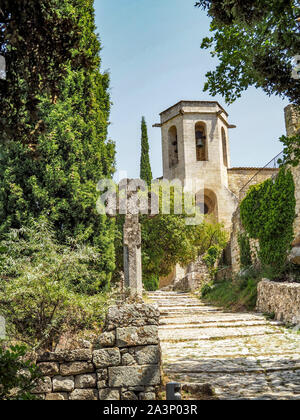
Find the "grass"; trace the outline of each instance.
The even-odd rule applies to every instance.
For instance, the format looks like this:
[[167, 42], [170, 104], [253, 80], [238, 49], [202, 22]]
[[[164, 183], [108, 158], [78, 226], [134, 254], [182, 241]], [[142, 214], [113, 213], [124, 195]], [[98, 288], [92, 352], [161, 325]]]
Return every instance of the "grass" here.
[[202, 291], [202, 300], [212, 304], [226, 308], [235, 311], [251, 311], [255, 310], [257, 298], [257, 286], [262, 277], [237, 277], [233, 279], [223, 281], [210, 286], [205, 286]]

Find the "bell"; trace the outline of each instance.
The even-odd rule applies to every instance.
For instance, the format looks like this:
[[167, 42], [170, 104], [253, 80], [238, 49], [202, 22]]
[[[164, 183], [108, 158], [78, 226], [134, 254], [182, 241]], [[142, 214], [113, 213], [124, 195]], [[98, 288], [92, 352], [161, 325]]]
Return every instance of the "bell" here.
[[202, 147], [200, 148], [204, 147], [204, 141], [202, 137], [200, 138], [198, 138], [196, 142], [196, 146], [198, 147]]

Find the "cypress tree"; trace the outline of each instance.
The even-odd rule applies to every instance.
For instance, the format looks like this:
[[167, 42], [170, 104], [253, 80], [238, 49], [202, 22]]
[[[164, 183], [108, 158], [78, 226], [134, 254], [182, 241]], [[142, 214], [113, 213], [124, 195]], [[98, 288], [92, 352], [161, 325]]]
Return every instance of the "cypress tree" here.
[[39, 135], [35, 143], [26, 144], [16, 137], [14, 141], [2, 142], [0, 160], [0, 232], [6, 232], [11, 228], [19, 228], [27, 224], [33, 218], [46, 217], [53, 225], [58, 239], [62, 244], [72, 237], [78, 241], [96, 246], [101, 255], [98, 268], [102, 286], [108, 285], [114, 266], [114, 223], [105, 216], [97, 215], [96, 204], [98, 196], [96, 185], [100, 179], [112, 177], [114, 171], [115, 151], [114, 144], [107, 140], [107, 129], [110, 110], [109, 83], [109, 75], [100, 73], [100, 43], [95, 33], [93, 0], [79, 1], [77, 10], [81, 33], [79, 51], [86, 50], [87, 62], [79, 68], [73, 68], [70, 64], [66, 69], [66, 76], [59, 84], [60, 96], [55, 102], [47, 95], [40, 97], [39, 116], [45, 127], [44, 132]]
[[146, 181], [149, 186], [151, 185], [152, 178], [152, 174], [149, 153], [149, 143], [148, 138], [147, 127], [145, 119], [145, 117], [142, 117], [141, 128], [141, 150], [140, 171], [140, 178], [145, 181]]

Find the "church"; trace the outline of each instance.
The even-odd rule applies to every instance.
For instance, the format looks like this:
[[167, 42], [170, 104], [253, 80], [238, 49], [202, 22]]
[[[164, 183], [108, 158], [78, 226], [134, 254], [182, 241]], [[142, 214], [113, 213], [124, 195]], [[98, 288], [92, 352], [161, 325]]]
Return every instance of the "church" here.
[[[230, 150], [229, 131], [237, 127], [228, 121], [229, 116], [225, 109], [216, 101], [181, 101], [160, 113], [160, 123], [153, 126], [161, 128], [162, 140], [163, 178], [170, 180], [179, 179], [185, 186], [189, 180], [200, 179], [204, 191], [192, 191], [196, 198], [197, 205], [201, 207], [205, 215], [213, 215], [218, 222], [222, 223], [230, 233], [232, 228], [232, 217], [239, 203], [251, 185], [260, 183], [278, 173], [278, 168], [274, 167], [257, 168], [243, 167], [230, 167]], [[190, 273], [202, 270], [201, 264], [196, 263], [187, 268], [177, 267], [167, 279], [162, 279], [161, 288], [185, 277]]]

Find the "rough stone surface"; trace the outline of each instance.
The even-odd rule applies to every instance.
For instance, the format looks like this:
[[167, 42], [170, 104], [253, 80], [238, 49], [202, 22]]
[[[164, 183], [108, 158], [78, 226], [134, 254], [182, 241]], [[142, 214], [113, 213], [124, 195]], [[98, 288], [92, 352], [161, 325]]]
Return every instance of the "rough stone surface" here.
[[157, 345], [155, 346], [150, 346], [140, 347], [131, 350], [134, 358], [139, 365], [155, 364], [159, 364], [160, 362], [160, 351], [158, 346]]
[[109, 386], [117, 388], [118, 387], [143, 386], [155, 385], [159, 385], [161, 379], [159, 366], [155, 365], [149, 365], [147, 366], [139, 366], [113, 367], [109, 368]]
[[48, 393], [50, 394], [46, 394], [45, 400], [55, 400], [53, 401], [62, 400], [68, 400], [69, 398], [68, 393]]
[[65, 362], [90, 361], [92, 360], [92, 351], [89, 349], [84, 348], [82, 349], [78, 349], [62, 351], [60, 354]]
[[300, 284], [294, 283], [277, 283], [265, 279], [259, 283], [258, 288], [257, 310], [263, 313], [274, 313], [276, 320], [292, 324], [300, 324]]
[[121, 363], [121, 359], [120, 352], [118, 348], [115, 348], [111, 349], [103, 349], [94, 351], [93, 356], [93, 362], [97, 368], [103, 368], [111, 366], [116, 366], [120, 364]]
[[111, 400], [109, 401], [116, 400], [120, 400], [120, 391], [118, 390], [105, 389], [99, 391], [99, 399], [102, 400]]
[[145, 393], [141, 393], [140, 396], [140, 400], [155, 400], [156, 398], [156, 397], [155, 393], [151, 392], [147, 392]]
[[121, 394], [121, 400], [137, 400], [139, 399], [136, 394], [132, 391], [126, 391]]
[[[88, 341], [85, 346], [84, 340], [74, 342], [72, 346], [81, 346], [72, 350], [60, 350], [56, 352], [48, 352], [38, 356], [37, 362], [45, 376], [45, 382], [40, 381], [35, 391], [41, 398], [49, 400], [137, 400], [156, 396], [160, 382], [161, 361], [158, 334], [159, 312], [157, 308], [151, 305], [146, 305], [139, 302], [113, 308], [110, 313], [109, 320], [106, 324], [109, 330], [105, 329], [99, 337], [93, 338], [93, 348]], [[115, 347], [106, 347], [113, 344]]]
[[72, 392], [71, 393], [69, 399], [72, 400], [98, 400], [98, 391], [95, 389], [76, 389]]
[[[159, 333], [161, 341], [163, 365], [164, 372], [170, 381], [177, 381], [188, 384], [196, 384], [196, 389], [207, 384], [216, 393], [216, 397], [223, 400], [300, 400], [300, 358], [299, 354], [300, 338], [296, 331], [288, 330], [280, 323], [276, 321], [267, 321], [261, 314], [251, 313], [230, 313], [215, 307], [206, 305], [191, 295], [185, 293], [163, 292], [148, 293], [148, 298], [158, 304], [161, 314]], [[208, 395], [203, 387], [202, 393]]]
[[105, 327], [107, 331], [109, 331], [119, 327], [135, 326], [158, 325], [159, 321], [159, 312], [157, 308], [152, 305], [140, 304], [124, 304], [126, 305], [110, 307], [107, 314]]
[[298, 247], [293, 247], [293, 249], [292, 250], [289, 258], [292, 263], [300, 265], [300, 246], [296, 246]]
[[97, 383], [96, 374], [83, 374], [75, 377], [75, 388], [83, 389], [88, 388], [95, 388]]
[[60, 373], [62, 376], [66, 376], [77, 375], [85, 373], [91, 373], [94, 371], [94, 367], [92, 363], [90, 362], [71, 362], [67, 363], [61, 364], [60, 369]]
[[72, 392], [74, 389], [75, 384], [74, 383], [74, 378], [73, 376], [67, 377], [58, 376], [53, 378], [53, 392], [61, 392], [59, 391], [66, 392]]
[[158, 327], [155, 325], [147, 325], [149, 326], [136, 327], [116, 328], [116, 340], [117, 346], [121, 348], [124, 347], [138, 346], [158, 344]]
[[34, 394], [52, 393], [52, 385], [51, 378], [49, 377], [44, 377], [44, 378], [39, 380], [36, 387], [35, 388], [32, 392]]
[[115, 332], [113, 331], [111, 332], [105, 332], [101, 334], [99, 338], [99, 342], [102, 347], [114, 347], [115, 345]]
[[38, 366], [43, 375], [51, 377], [59, 374], [59, 364], [55, 362], [41, 362], [43, 363], [39, 363]]

